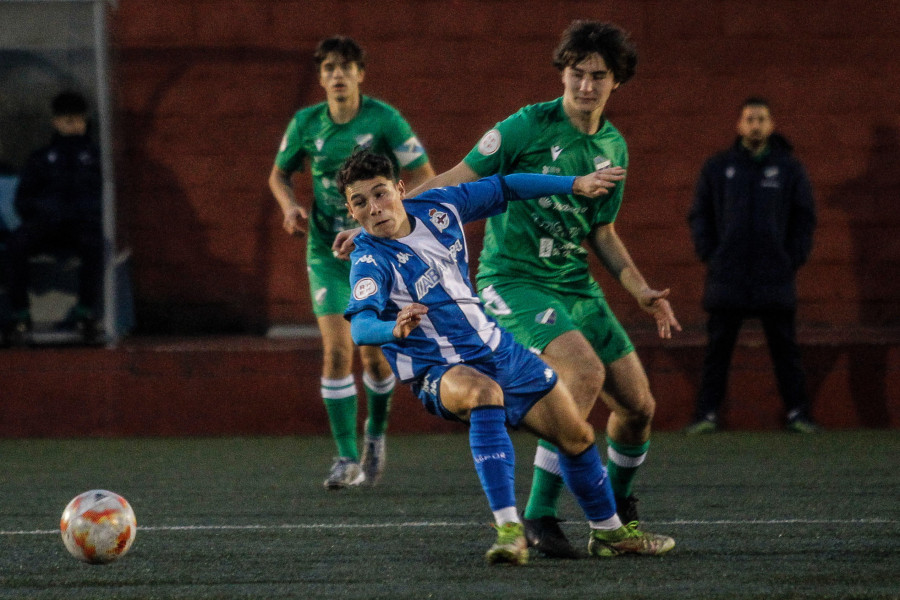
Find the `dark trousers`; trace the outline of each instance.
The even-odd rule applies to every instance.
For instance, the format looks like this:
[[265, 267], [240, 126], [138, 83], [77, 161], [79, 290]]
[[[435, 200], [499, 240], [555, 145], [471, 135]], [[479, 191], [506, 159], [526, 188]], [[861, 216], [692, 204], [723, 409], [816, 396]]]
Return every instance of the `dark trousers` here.
[[6, 242], [6, 252], [5, 269], [10, 303], [12, 311], [21, 311], [29, 308], [28, 290], [29, 286], [29, 258], [39, 252], [73, 251], [80, 259], [78, 303], [98, 315], [103, 281], [103, 241], [102, 223], [95, 221], [83, 221], [79, 220], [57, 222], [27, 221], [10, 234]]
[[809, 405], [806, 388], [806, 382], [796, 338], [795, 310], [748, 311], [716, 310], [710, 311], [707, 326], [708, 342], [705, 352], [696, 416], [701, 418], [710, 413], [717, 413], [725, 397], [730, 366], [737, 337], [744, 320], [751, 318], [759, 318], [762, 324], [775, 372], [778, 388], [787, 412], [798, 411], [804, 415], [808, 414]]

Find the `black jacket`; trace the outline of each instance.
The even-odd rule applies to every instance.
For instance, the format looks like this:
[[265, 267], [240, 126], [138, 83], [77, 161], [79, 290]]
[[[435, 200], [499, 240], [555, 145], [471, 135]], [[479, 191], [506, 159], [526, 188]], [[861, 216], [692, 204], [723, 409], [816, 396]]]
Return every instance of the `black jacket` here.
[[16, 210], [23, 221], [36, 220], [45, 220], [53, 222], [76, 220], [100, 220], [102, 211], [102, 182], [100, 156], [98, 149], [87, 136], [64, 136], [55, 134], [49, 145], [34, 152], [29, 158], [21, 172], [15, 202]]
[[705, 310], [726, 309], [756, 310], [775, 309], [792, 309], [796, 307], [795, 275], [798, 268], [806, 262], [811, 250], [816, 217], [811, 187], [804, 168], [792, 153], [792, 146], [781, 135], [773, 134], [769, 140], [768, 149], [762, 157], [755, 158], [743, 147], [739, 137], [731, 148], [710, 158], [701, 171], [689, 219], [695, 251], [708, 268], [703, 303]]

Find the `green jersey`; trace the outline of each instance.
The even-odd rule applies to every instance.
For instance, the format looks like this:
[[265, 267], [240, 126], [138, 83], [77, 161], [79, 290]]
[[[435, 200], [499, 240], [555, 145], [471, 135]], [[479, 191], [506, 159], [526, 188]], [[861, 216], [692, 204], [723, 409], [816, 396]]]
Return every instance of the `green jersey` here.
[[401, 168], [414, 169], [428, 162], [426, 153], [410, 126], [396, 109], [384, 102], [367, 96], [361, 96], [359, 113], [349, 123], [336, 124], [329, 116], [327, 101], [299, 110], [288, 125], [275, 160], [276, 166], [289, 174], [303, 169], [304, 163], [308, 161], [312, 178], [314, 199], [310, 215], [309, 242], [330, 253], [331, 244], [337, 232], [357, 226], [348, 214], [344, 198], [340, 195], [336, 182], [337, 172], [356, 147], [366, 147], [391, 159], [397, 172]]
[[[558, 195], [510, 203], [506, 212], [488, 219], [477, 277], [479, 288], [495, 283], [519, 279], [570, 292], [576, 289], [596, 288], [589, 272], [586, 249], [581, 245], [594, 228], [614, 222], [622, 201], [624, 188], [623, 180], [608, 195], [593, 199], [572, 195]], [[587, 135], [573, 127], [563, 109], [561, 97], [553, 101], [526, 106], [487, 132], [463, 161], [480, 176], [521, 172], [579, 176], [610, 166], [627, 167], [628, 155], [625, 140], [611, 123], [604, 121], [596, 134]]]

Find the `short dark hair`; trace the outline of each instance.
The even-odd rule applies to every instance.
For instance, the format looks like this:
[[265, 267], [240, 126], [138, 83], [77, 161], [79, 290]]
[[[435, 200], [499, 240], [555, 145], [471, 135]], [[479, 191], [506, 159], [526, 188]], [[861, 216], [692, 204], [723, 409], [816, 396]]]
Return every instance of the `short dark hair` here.
[[78, 92], [70, 91], [65, 91], [56, 95], [51, 102], [51, 112], [53, 116], [87, 115], [88, 110], [88, 105], [84, 96]]
[[621, 84], [626, 82], [634, 76], [637, 62], [637, 52], [627, 33], [615, 24], [586, 20], [575, 20], [563, 33], [559, 44], [554, 53], [553, 62], [554, 66], [561, 71], [567, 67], [574, 66], [592, 54], [597, 52], [603, 58], [608, 68], [612, 71], [615, 81]]
[[359, 69], [364, 69], [366, 64], [367, 57], [365, 52], [357, 42], [351, 38], [346, 36], [337, 35], [321, 40], [317, 46], [313, 56], [316, 67], [319, 68], [331, 53], [335, 53], [344, 58], [345, 61], [355, 63]]
[[392, 181], [396, 182], [393, 164], [388, 157], [364, 148], [357, 148], [345, 161], [338, 172], [337, 179], [338, 188], [341, 195], [345, 196], [346, 187], [355, 182], [370, 179], [381, 176]]
[[746, 108], [751, 106], [764, 107], [771, 110], [769, 102], [764, 98], [760, 96], [750, 96], [744, 100], [740, 107], [741, 112]]

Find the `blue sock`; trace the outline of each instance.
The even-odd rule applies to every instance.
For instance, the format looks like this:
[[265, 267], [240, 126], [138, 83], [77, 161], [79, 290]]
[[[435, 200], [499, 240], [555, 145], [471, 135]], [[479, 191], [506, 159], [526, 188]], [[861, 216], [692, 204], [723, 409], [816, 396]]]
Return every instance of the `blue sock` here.
[[476, 470], [492, 511], [515, 506], [514, 481], [514, 449], [505, 424], [505, 411], [503, 407], [490, 406], [477, 408], [471, 411], [469, 432], [470, 446]]
[[560, 452], [559, 457], [560, 470], [567, 486], [576, 498], [588, 519], [592, 521], [599, 521], [607, 519], [616, 513], [616, 506], [610, 481], [595, 445], [591, 445], [588, 449], [576, 456], [567, 456]]

